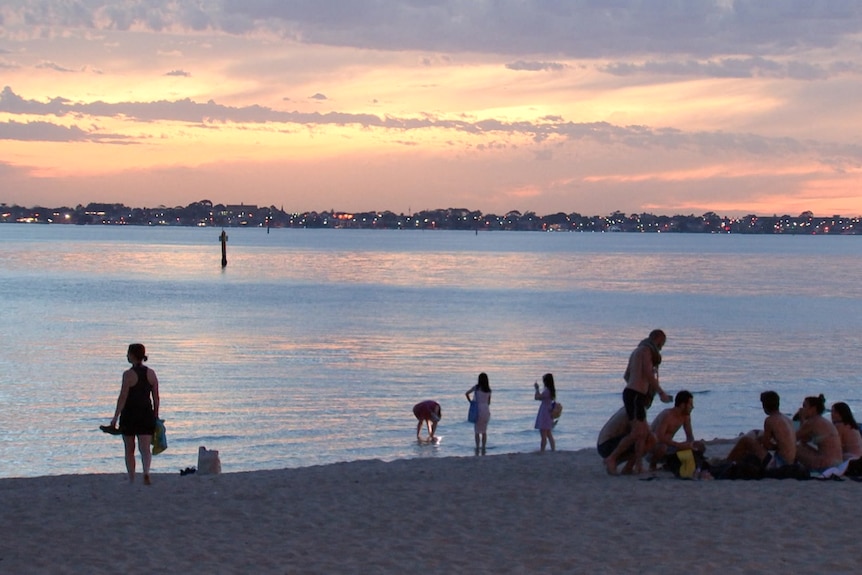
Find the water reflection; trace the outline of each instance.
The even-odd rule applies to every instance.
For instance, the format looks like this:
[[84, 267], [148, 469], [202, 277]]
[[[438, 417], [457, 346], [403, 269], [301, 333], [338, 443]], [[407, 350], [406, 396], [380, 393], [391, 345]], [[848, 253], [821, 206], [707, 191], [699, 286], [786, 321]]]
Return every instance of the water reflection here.
[[[570, 234], [562, 238], [546, 235], [373, 234], [312, 233], [256, 235], [246, 230], [231, 232], [227, 269], [221, 270], [217, 233], [180, 230], [88, 230], [40, 229], [21, 240], [0, 225], [0, 291], [5, 296], [0, 349], [0, 476], [91, 471], [122, 472], [121, 445], [96, 429], [113, 412], [128, 343], [142, 340], [160, 377], [171, 448], [156, 460], [160, 471], [194, 465], [198, 445], [221, 449], [225, 470], [306, 465], [364, 457], [386, 459], [472, 454], [474, 444], [463, 395], [481, 370], [489, 373], [494, 394], [488, 444], [495, 453], [538, 449], [532, 383], [546, 371], [554, 372], [566, 413], [555, 434], [562, 449], [589, 447], [605, 418], [618, 407], [626, 356], [652, 327], [664, 327], [669, 335], [662, 378], [668, 390], [688, 388], [698, 393], [696, 432], [711, 438], [759, 425], [763, 417], [756, 397], [764, 387], [778, 388], [791, 404], [822, 389], [829, 400], [860, 401], [855, 358], [862, 336], [848, 327], [862, 321], [862, 287], [856, 243], [827, 244], [774, 238], [600, 238]], [[423, 398], [443, 403], [442, 443], [435, 448], [416, 445], [412, 405]]]

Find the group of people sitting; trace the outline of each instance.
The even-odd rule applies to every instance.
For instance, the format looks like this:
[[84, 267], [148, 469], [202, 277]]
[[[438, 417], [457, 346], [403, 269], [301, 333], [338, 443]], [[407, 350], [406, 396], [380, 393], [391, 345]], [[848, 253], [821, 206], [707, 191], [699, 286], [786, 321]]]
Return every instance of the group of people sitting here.
[[[757, 429], [740, 436], [724, 460], [719, 461], [718, 465], [731, 466], [743, 464], [756, 466], [768, 476], [773, 471], [777, 477], [790, 468], [817, 473], [840, 468], [846, 462], [862, 458], [862, 433], [849, 405], [843, 402], [834, 403], [829, 410], [830, 417], [826, 417], [826, 401], [823, 395], [806, 397], [801, 407], [792, 418], [780, 411], [780, 397], [776, 391], [765, 391], [759, 396], [765, 416], [762, 430]], [[653, 421], [641, 447], [637, 447], [637, 440], [610, 462], [609, 458], [624, 440], [631, 435], [631, 426], [625, 408], [620, 408], [608, 421], [599, 433], [596, 449], [612, 475], [618, 473], [617, 466], [623, 464], [622, 474], [640, 473], [644, 459], [648, 460], [651, 472], [660, 465], [677, 472], [690, 461], [695, 473], [700, 473], [703, 465], [703, 477], [710, 477], [708, 472], [709, 464], [704, 464], [705, 442], [695, 440], [692, 430], [691, 415], [694, 405], [693, 394], [684, 390], [676, 394], [673, 407], [663, 410]], [[686, 438], [678, 440], [674, 437], [681, 428]], [[693, 476], [683, 471], [683, 476]]]
[[728, 462], [739, 463], [752, 460], [760, 463], [764, 470], [776, 470], [796, 464], [811, 472], [822, 473], [827, 470], [841, 467], [847, 461], [862, 458], [862, 434], [849, 406], [843, 402], [834, 403], [829, 410], [830, 417], [826, 418], [826, 401], [823, 395], [806, 397], [801, 407], [792, 418], [780, 412], [780, 397], [775, 391], [766, 391], [759, 396], [766, 416], [762, 430], [754, 430], [740, 437], [727, 457]]
[[[626, 386], [623, 392], [623, 406], [608, 421], [599, 433], [596, 446], [609, 474], [617, 474], [619, 465], [623, 464], [622, 474], [636, 474], [642, 472], [644, 459], [648, 460], [651, 471], [661, 464], [675, 469], [688, 468], [684, 476], [690, 476], [709, 466], [703, 456], [706, 448], [705, 442], [694, 440], [691, 423], [691, 413], [694, 408], [693, 395], [686, 390], [676, 393], [673, 407], [663, 410], [650, 425], [645, 418], [655, 395], [667, 404], [672, 400], [659, 384], [658, 369], [666, 336], [662, 330], [654, 330], [632, 351], [624, 376]], [[744, 464], [763, 472], [774, 472], [776, 477], [791, 468], [807, 475], [811, 472], [821, 473], [841, 467], [846, 462], [862, 458], [862, 434], [849, 406], [843, 402], [833, 404], [830, 410], [831, 418], [824, 417], [826, 403], [823, 395], [806, 397], [801, 407], [793, 418], [781, 413], [779, 396], [774, 390], [761, 393], [762, 407], [767, 416], [762, 430], [754, 430], [741, 436], [722, 463], [726, 469]], [[675, 437], [680, 428], [684, 429], [685, 439], [678, 442]]]

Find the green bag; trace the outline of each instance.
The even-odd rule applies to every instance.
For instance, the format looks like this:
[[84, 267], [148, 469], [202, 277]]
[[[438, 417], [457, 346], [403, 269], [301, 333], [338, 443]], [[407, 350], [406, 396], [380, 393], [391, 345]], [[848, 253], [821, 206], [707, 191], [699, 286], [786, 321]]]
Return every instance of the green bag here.
[[164, 421], [163, 419], [156, 419], [155, 430], [153, 434], [151, 442], [152, 448], [152, 454], [156, 455], [166, 450], [168, 446]]

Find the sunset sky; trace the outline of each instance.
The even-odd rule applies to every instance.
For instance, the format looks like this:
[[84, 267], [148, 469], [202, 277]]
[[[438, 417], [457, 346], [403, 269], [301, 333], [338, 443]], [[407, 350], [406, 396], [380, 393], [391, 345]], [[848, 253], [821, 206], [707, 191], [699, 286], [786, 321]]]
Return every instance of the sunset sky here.
[[450, 207], [501, 213], [511, 210], [605, 215], [617, 210], [627, 213], [762, 215], [862, 215], [862, 1], [820, 0], [389, 0], [0, 0], [0, 203], [60, 208], [93, 202], [118, 202], [135, 207], [180, 206], [201, 200], [283, 207], [288, 212], [324, 210], [407, 212]]

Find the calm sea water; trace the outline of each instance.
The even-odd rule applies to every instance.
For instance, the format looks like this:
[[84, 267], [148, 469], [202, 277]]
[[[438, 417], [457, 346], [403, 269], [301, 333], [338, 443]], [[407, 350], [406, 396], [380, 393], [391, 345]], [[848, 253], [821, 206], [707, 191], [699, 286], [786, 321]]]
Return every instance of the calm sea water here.
[[[538, 446], [532, 385], [545, 371], [554, 373], [565, 412], [555, 431], [559, 450], [593, 447], [601, 425], [621, 404], [622, 375], [629, 352], [652, 328], [662, 327], [669, 335], [662, 367], [662, 385], [671, 392], [685, 388], [695, 392], [694, 430], [699, 438], [729, 437], [762, 424], [758, 394], [767, 387], [781, 393], [783, 411], [794, 412], [805, 395], [824, 393], [828, 402], [847, 401], [862, 416], [859, 360], [862, 319], [862, 241], [853, 237], [816, 237], [530, 233], [228, 229], [228, 267], [220, 268], [219, 230], [191, 228], [85, 227], [0, 224], [0, 290], [3, 316], [0, 331], [0, 477], [124, 472], [121, 441], [97, 430], [113, 414], [128, 343], [143, 342], [161, 382], [162, 412], [168, 428], [169, 450], [154, 458], [154, 472], [173, 472], [195, 463], [198, 445], [219, 450], [225, 472], [294, 467], [361, 459], [473, 456], [473, 436], [464, 393], [485, 370], [494, 389], [488, 453], [535, 451]], [[439, 446], [417, 445], [412, 404], [431, 397], [443, 405]]]

